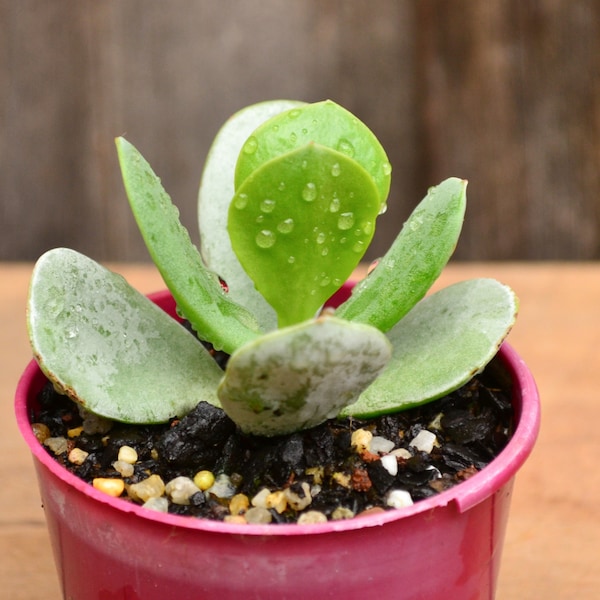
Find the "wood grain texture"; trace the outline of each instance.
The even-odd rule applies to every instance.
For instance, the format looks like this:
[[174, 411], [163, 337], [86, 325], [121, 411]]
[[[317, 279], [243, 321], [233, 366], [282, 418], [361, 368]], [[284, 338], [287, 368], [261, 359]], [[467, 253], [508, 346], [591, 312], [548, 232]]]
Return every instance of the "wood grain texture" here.
[[343, 0], [306, 0], [292, 3], [273, 0], [173, 0], [166, 11], [163, 3], [143, 1], [0, 0], [0, 224], [0, 260], [33, 260], [48, 248], [67, 245], [101, 260], [147, 260], [147, 254], [128, 208], [119, 175], [113, 138], [124, 133], [150, 161], [181, 211], [183, 222], [197, 239], [195, 199], [203, 162], [211, 140], [224, 120], [237, 109], [260, 100], [281, 97], [316, 101], [330, 96], [352, 110], [374, 130], [388, 150], [394, 171], [389, 211], [380, 222], [369, 259], [382, 254], [427, 188], [452, 175], [470, 179], [468, 219], [456, 256], [461, 259], [599, 259], [600, 255], [600, 4], [593, 0], [487, 0], [444, 0], [347, 2]]

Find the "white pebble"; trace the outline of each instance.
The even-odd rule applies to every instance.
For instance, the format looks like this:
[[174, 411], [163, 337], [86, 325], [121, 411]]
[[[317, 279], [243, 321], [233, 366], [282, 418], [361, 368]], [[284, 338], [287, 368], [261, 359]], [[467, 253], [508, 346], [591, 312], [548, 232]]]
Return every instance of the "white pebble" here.
[[310, 487], [307, 482], [301, 482], [301, 492], [299, 493], [287, 487], [284, 492], [288, 504], [296, 511], [300, 511], [306, 508], [312, 501], [312, 497]]
[[168, 511], [168, 505], [169, 505], [167, 497], [154, 497], [148, 499], [142, 506], [145, 508], [158, 512], [167, 513]]
[[72, 464], [81, 465], [83, 464], [89, 455], [89, 453], [79, 448], [75, 447], [69, 452], [68, 459]]
[[234, 496], [236, 492], [235, 486], [232, 483], [228, 475], [224, 474], [219, 474], [216, 478], [212, 486], [206, 490], [205, 494], [210, 494], [218, 498], [230, 498]]
[[413, 503], [410, 493], [404, 490], [393, 490], [388, 493], [386, 500], [386, 505], [396, 509], [411, 506]]
[[138, 454], [136, 450], [130, 446], [124, 445], [119, 448], [118, 457], [118, 461], [125, 462], [134, 465], [138, 460]]
[[404, 459], [406, 460], [410, 459], [413, 455], [410, 451], [404, 448], [397, 448], [399, 449], [394, 449], [390, 454], [398, 458]]
[[271, 492], [268, 488], [263, 488], [251, 499], [251, 503], [253, 507], [263, 508], [267, 508], [267, 499]]
[[385, 438], [381, 436], [374, 436], [371, 441], [369, 451], [375, 454], [387, 454], [393, 450], [394, 446], [394, 442]]
[[432, 450], [437, 441], [436, 435], [429, 431], [424, 429], [408, 444], [418, 450], [429, 454]]
[[121, 477], [131, 477], [134, 473], [134, 465], [123, 461], [118, 460], [111, 464], [115, 470], [120, 473]]
[[302, 513], [298, 519], [297, 524], [301, 525], [304, 524], [313, 524], [327, 522], [327, 518], [325, 514], [319, 511], [312, 510], [305, 513]]
[[398, 472], [398, 464], [396, 456], [391, 454], [387, 454], [382, 456], [380, 460], [382, 465], [391, 476], [396, 476]]
[[254, 506], [254, 507], [248, 509], [245, 514], [245, 519], [247, 523], [254, 524], [265, 524], [270, 523], [272, 519], [272, 515], [266, 508]]
[[44, 440], [44, 445], [48, 447], [55, 455], [59, 455], [67, 451], [68, 447], [67, 439], [63, 437], [49, 437]]
[[165, 485], [161, 477], [154, 473], [147, 478], [137, 483], [127, 486], [127, 492], [130, 498], [136, 501], [145, 502], [152, 498], [162, 497], [165, 492]]
[[190, 505], [190, 497], [199, 492], [200, 490], [189, 477], [179, 476], [168, 482], [164, 490], [171, 499], [173, 503], [181, 505]]

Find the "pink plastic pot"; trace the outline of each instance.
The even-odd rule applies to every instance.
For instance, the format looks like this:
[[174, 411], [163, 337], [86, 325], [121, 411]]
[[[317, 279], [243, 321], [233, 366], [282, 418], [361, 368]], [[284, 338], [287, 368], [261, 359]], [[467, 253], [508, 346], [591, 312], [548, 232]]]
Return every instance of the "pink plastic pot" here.
[[[540, 414], [539, 397], [532, 375], [513, 349], [505, 343], [495, 359], [512, 379], [516, 426], [514, 436], [503, 452], [485, 469], [458, 486], [407, 508], [340, 521], [311, 525], [237, 525], [156, 513], [101, 493], [60, 467], [40, 445], [30, 429], [30, 418], [36, 409], [36, 396], [46, 380], [33, 360], [27, 367], [17, 387], [15, 408], [19, 428], [33, 455], [58, 572], [65, 598], [76, 600], [115, 599], [146, 600], [219, 598], [224, 599], [360, 598], [427, 599], [488, 599], [494, 596], [507, 517], [515, 474], [530, 454], [539, 430]], [[165, 292], [152, 297], [170, 313], [174, 308], [173, 300]]]

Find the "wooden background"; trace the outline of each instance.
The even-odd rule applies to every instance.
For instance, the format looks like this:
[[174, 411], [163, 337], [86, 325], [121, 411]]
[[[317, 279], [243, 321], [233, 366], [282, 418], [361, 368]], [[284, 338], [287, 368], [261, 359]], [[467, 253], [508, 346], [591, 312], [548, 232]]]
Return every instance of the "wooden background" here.
[[429, 186], [453, 174], [470, 180], [467, 219], [456, 257], [462, 259], [600, 259], [600, 3], [596, 0], [173, 0], [0, 0], [0, 260], [31, 260], [50, 247], [68, 245], [101, 260], [147, 260], [147, 256], [124, 197], [112, 138], [125, 133], [150, 161], [183, 214], [181, 218], [196, 239], [195, 199], [202, 166], [211, 139], [228, 115], [250, 103], [279, 96], [312, 101], [330, 97], [357, 114], [379, 135], [391, 158], [394, 179], [389, 211], [380, 224], [370, 258], [383, 253], [407, 215]]

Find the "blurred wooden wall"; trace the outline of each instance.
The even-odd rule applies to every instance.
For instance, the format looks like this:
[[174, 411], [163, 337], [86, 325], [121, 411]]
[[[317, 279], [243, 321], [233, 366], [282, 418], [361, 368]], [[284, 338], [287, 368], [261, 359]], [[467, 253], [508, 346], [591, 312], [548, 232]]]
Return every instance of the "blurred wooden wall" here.
[[145, 260], [147, 255], [128, 209], [117, 166], [113, 138], [124, 133], [150, 161], [183, 214], [181, 218], [196, 239], [195, 199], [202, 165], [212, 137], [229, 114], [252, 102], [282, 97], [312, 101], [330, 97], [360, 116], [383, 141], [393, 165], [393, 184], [388, 213], [380, 223], [370, 258], [383, 253], [407, 215], [429, 186], [453, 174], [470, 180], [467, 219], [456, 257], [462, 259], [600, 259], [600, 3], [595, 0], [235, 0], [18, 0], [0, 0], [0, 260], [31, 260], [50, 247], [68, 245], [101, 260]]

